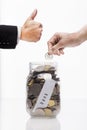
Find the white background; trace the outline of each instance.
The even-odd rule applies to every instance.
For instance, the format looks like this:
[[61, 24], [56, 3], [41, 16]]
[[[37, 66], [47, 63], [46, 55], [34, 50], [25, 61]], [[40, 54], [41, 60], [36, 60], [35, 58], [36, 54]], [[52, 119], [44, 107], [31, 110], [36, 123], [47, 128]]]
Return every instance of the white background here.
[[[52, 35], [56, 32], [73, 32], [78, 30], [86, 24], [87, 24], [87, 4], [86, 0], [60, 0], [62, 1], [56, 0], [7, 0], [3, 0], [1, 6], [1, 24], [5, 24], [22, 26], [22, 25], [26, 19], [36, 7], [38, 10], [37, 18], [34, 20], [39, 21], [43, 24], [43, 34], [41, 40], [37, 43], [29, 43], [22, 41], [20, 41], [15, 50], [1, 50], [2, 55], [1, 58], [1, 88], [1, 97], [4, 98], [26, 98], [26, 77], [28, 76], [29, 70], [29, 62], [36, 61], [44, 61], [44, 55], [47, 51], [47, 42]], [[87, 45], [87, 41], [80, 46], [75, 48], [70, 48], [65, 50], [65, 55], [60, 57], [56, 56], [55, 55], [54, 60], [58, 62], [58, 68], [59, 76], [61, 80], [61, 98], [87, 98]]]
[[87, 42], [83, 43], [82, 45], [78, 47], [65, 50], [65, 55], [60, 57], [54, 56], [54, 60], [58, 62], [58, 74], [61, 80], [61, 100], [62, 98], [61, 107], [61, 111], [57, 118], [58, 120], [54, 119], [50, 120], [47, 119], [43, 121], [42, 119], [29, 119], [28, 120], [29, 116], [26, 111], [26, 106], [25, 102], [26, 94], [26, 78], [28, 74], [29, 70], [29, 62], [34, 61], [44, 61], [44, 55], [47, 51], [47, 42], [50, 37], [56, 32], [73, 32], [78, 30], [87, 23], [87, 4], [86, 0], [60, 0], [62, 1], [54, 0], [2, 0], [2, 4], [0, 4], [1, 8], [1, 24], [5, 24], [16, 25], [22, 26], [22, 25], [31, 12], [36, 8], [38, 9], [38, 14], [35, 21], [41, 21], [43, 25], [43, 34], [41, 40], [37, 43], [29, 43], [20, 41], [16, 49], [12, 50], [1, 50], [1, 75], [0, 80], [1, 78], [1, 87], [0, 85], [2, 101], [0, 99], [0, 130], [17, 130], [15, 129], [31, 130], [37, 129], [38, 130], [54, 130], [52, 129], [59, 130], [87, 130], [87, 100], [84, 99], [87, 98], [87, 63], [86, 59], [87, 53]]

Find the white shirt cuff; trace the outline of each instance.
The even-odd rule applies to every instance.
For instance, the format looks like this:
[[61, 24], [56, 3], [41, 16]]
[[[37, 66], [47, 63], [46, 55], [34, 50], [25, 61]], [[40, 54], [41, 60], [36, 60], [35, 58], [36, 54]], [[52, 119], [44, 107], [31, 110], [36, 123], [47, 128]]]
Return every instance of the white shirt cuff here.
[[18, 45], [21, 35], [21, 27], [18, 26], [17, 29], [18, 27], [18, 32], [17, 43]]

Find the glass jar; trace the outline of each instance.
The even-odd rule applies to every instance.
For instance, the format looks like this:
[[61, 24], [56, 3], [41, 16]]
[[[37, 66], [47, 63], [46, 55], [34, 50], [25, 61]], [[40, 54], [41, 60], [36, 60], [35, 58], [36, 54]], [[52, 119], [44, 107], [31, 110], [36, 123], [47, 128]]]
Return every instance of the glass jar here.
[[59, 82], [60, 80], [58, 76], [57, 69], [57, 63], [50, 62], [50, 63], [48, 62], [44, 62], [46, 63], [30, 63], [29, 66], [29, 74], [27, 80], [27, 98], [26, 102], [27, 106], [27, 110], [30, 114], [31, 116], [44, 117], [54, 117], [59, 113], [60, 107], [60, 87]]

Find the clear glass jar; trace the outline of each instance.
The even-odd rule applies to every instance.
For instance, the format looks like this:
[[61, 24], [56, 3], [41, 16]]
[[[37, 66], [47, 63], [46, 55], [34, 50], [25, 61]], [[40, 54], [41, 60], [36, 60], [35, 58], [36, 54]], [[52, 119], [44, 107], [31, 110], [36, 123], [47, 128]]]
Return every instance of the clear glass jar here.
[[49, 62], [51, 63], [47, 62], [43, 62], [45, 63], [30, 63], [29, 66], [29, 74], [27, 78], [27, 98], [26, 102], [27, 106], [27, 110], [30, 114], [31, 116], [44, 117], [54, 117], [59, 113], [60, 107], [60, 87], [59, 82], [60, 80], [58, 76], [57, 67], [57, 63]]

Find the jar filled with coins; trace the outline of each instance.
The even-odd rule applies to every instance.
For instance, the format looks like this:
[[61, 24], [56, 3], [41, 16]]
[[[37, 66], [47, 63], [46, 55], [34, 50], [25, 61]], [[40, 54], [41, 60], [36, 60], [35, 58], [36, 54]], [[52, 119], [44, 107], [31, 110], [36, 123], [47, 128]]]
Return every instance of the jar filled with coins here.
[[27, 110], [30, 114], [31, 116], [42, 117], [53, 117], [57, 116], [58, 112], [59, 114], [60, 106], [60, 86], [59, 84], [60, 80], [58, 76], [57, 65], [57, 63], [51, 62], [45, 62], [43, 63], [30, 63], [29, 66], [29, 74], [27, 78], [27, 86], [26, 84], [27, 90], [27, 98], [26, 102], [27, 106]]

